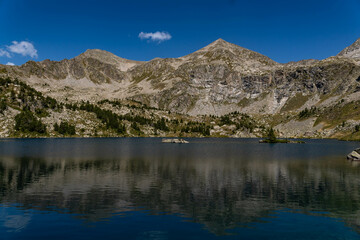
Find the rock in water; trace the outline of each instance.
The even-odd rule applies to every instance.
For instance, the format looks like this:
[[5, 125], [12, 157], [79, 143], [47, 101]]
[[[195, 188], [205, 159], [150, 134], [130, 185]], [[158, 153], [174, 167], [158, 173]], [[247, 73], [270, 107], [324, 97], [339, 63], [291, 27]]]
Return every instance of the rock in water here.
[[358, 148], [356, 149], [349, 154], [347, 155], [347, 159], [349, 160], [356, 161], [360, 161], [360, 148]]
[[164, 139], [163, 138], [162, 143], [189, 143], [189, 142], [183, 139]]

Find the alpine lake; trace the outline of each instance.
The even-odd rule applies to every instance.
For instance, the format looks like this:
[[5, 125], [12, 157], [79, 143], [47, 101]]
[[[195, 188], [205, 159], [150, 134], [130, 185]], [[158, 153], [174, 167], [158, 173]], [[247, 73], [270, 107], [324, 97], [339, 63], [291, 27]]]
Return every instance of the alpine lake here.
[[162, 138], [95, 138], [83, 139], [70, 138], [66, 139], [0, 139], [0, 239], [6, 240], [15, 239], [328, 239], [360, 239], [360, 163], [346, 160], [346, 155], [359, 146], [358, 142], [345, 142], [334, 140], [305, 140], [307, 144], [259, 144], [259, 139], [195, 138], [186, 139], [188, 144], [161, 143]]

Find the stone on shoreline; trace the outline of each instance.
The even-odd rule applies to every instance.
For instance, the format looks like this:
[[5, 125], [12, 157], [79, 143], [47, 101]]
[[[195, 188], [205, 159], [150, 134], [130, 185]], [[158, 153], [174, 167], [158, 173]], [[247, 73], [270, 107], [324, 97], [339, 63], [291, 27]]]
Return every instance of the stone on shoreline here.
[[349, 160], [356, 161], [360, 161], [360, 148], [358, 148], [356, 149], [349, 154], [347, 155], [347, 159]]

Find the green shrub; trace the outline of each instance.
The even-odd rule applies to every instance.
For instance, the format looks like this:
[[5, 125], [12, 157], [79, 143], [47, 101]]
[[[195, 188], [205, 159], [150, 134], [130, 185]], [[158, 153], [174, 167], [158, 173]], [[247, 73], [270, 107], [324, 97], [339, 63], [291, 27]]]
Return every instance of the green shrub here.
[[269, 128], [266, 135], [266, 139], [270, 142], [276, 142], [277, 138], [276, 137], [275, 132], [273, 128]]
[[162, 118], [156, 122], [154, 126], [155, 129], [158, 130], [169, 131], [169, 128], [167, 126], [164, 118]]
[[54, 130], [59, 133], [65, 135], [75, 135], [76, 131], [75, 130], [75, 126], [70, 124], [66, 122], [61, 122], [59, 126], [56, 122], [54, 125]]
[[359, 132], [360, 130], [360, 125], [356, 125], [355, 128], [355, 132]]
[[15, 126], [15, 130], [22, 132], [33, 132], [43, 134], [47, 133], [46, 132], [46, 126], [32, 114], [32, 112], [25, 110], [27, 111], [24, 111], [15, 116], [15, 122], [16, 122]]
[[87, 102], [80, 105], [79, 109], [82, 110], [95, 113], [98, 119], [102, 121], [106, 126], [106, 127], [111, 128], [115, 130], [119, 133], [122, 134], [126, 133], [126, 129], [125, 125], [120, 122], [121, 117], [118, 115], [109, 110], [104, 110], [99, 107], [89, 103], [90, 102]]
[[7, 105], [5, 100], [3, 98], [0, 102], [0, 113], [2, 113], [7, 109]]
[[230, 118], [229, 115], [223, 115], [225, 116], [221, 116], [220, 121], [220, 125], [231, 125], [233, 123]]
[[137, 131], [140, 131], [140, 129], [136, 122], [133, 122], [131, 125], [132, 128]]
[[317, 110], [317, 108], [315, 107], [311, 107], [310, 111], [308, 108], [303, 109], [305, 110], [300, 111], [299, 116], [298, 114], [299, 119], [302, 119], [307, 118], [315, 114]]

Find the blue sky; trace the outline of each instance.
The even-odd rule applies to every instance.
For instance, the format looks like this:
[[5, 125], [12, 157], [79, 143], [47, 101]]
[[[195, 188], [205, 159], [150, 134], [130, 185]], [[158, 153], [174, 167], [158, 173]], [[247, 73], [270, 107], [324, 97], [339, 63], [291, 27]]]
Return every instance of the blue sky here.
[[[220, 38], [263, 54], [281, 63], [311, 58], [322, 59], [336, 54], [360, 37], [360, 0], [303, 0], [299, 1], [283, 0], [209, 0], [205, 1], [189, 0], [160, 0], [125, 1], [97, 0], [0, 0], [0, 56], [0, 64], [11, 62], [18, 65], [32, 59], [38, 61], [46, 59], [57, 60], [73, 58], [88, 49], [98, 48], [109, 51], [121, 57], [136, 60], [149, 60], [156, 57], [179, 57], [195, 51]], [[160, 41], [138, 38], [141, 31], [143, 38], [158, 31], [168, 40]]]

